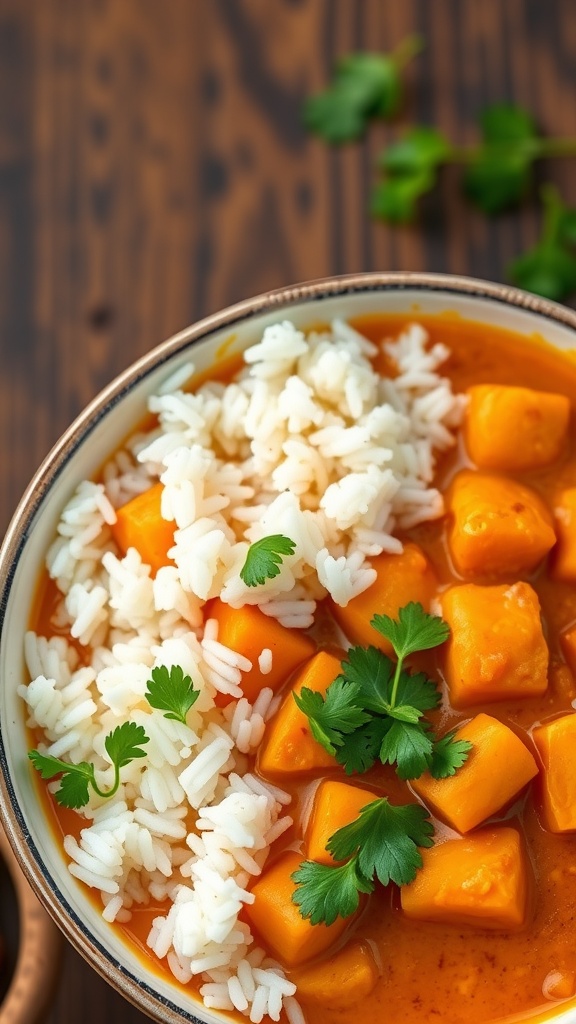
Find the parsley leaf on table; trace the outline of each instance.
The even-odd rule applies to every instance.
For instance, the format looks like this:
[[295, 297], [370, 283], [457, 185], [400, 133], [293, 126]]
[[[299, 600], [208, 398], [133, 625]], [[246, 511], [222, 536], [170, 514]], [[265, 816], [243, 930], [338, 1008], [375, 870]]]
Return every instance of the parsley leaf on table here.
[[291, 876], [297, 885], [292, 899], [299, 907], [303, 917], [310, 918], [312, 924], [332, 924], [339, 915], [344, 918], [356, 912], [359, 904], [359, 893], [373, 892], [376, 877], [385, 886], [391, 881], [401, 885], [411, 882], [422, 865], [422, 858], [418, 848], [431, 846], [433, 828], [425, 809], [417, 804], [394, 806], [384, 797], [376, 799], [361, 809], [359, 816], [352, 822], [335, 832], [326, 846], [335, 859], [346, 863], [333, 866], [307, 861]]
[[191, 677], [185, 674], [180, 666], [175, 665], [169, 669], [165, 666], [159, 666], [151, 670], [151, 678], [148, 682], [148, 687], [145, 697], [152, 708], [163, 711], [165, 718], [186, 724], [186, 715], [198, 698], [200, 691], [193, 688]]
[[448, 638], [449, 628], [439, 617], [427, 614], [419, 603], [410, 603], [399, 611], [397, 621], [385, 615], [375, 615], [371, 623], [378, 632], [389, 640], [397, 657], [396, 664], [377, 647], [351, 647], [341, 664], [342, 674], [327, 688], [325, 696], [308, 690], [304, 699], [294, 694], [297, 705], [308, 717], [313, 735], [349, 774], [367, 771], [377, 760], [396, 766], [397, 775], [403, 779], [418, 778], [433, 766], [437, 777], [452, 774], [466, 759], [470, 745], [453, 739], [452, 734], [438, 742], [424, 714], [438, 705], [440, 697], [436, 684], [423, 673], [411, 673], [404, 668], [404, 659], [411, 654], [439, 646]]
[[403, 223], [411, 221], [415, 217], [417, 200], [435, 186], [439, 167], [450, 157], [451, 147], [444, 135], [435, 129], [427, 127], [415, 127], [407, 132], [405, 136], [385, 149], [379, 163], [386, 176], [376, 186], [372, 195], [372, 211], [374, 215], [390, 222]]
[[146, 753], [141, 747], [150, 740], [143, 727], [132, 722], [125, 722], [105, 737], [105, 747], [115, 771], [114, 783], [108, 792], [101, 790], [96, 782], [94, 765], [87, 762], [73, 764], [35, 750], [29, 752], [28, 757], [43, 779], [51, 779], [59, 775], [61, 776], [60, 788], [55, 792], [55, 798], [60, 805], [73, 809], [79, 809], [87, 803], [89, 798], [89, 785], [102, 798], [112, 797], [117, 791], [120, 783], [120, 769], [135, 759], [145, 757]]
[[355, 685], [339, 677], [330, 685], [324, 700], [320, 693], [304, 687], [299, 695], [294, 692], [294, 700], [301, 711], [308, 716], [312, 733], [315, 738], [333, 757], [336, 753], [336, 748], [342, 744], [342, 737], [370, 720], [370, 716], [356, 703], [358, 694]]
[[472, 156], [464, 176], [464, 186], [469, 196], [488, 214], [493, 214], [519, 202], [530, 184], [532, 164], [540, 154], [540, 142], [534, 121], [530, 114], [520, 108], [501, 104], [488, 108], [481, 116], [480, 121], [483, 139], [483, 143]]
[[341, 143], [359, 138], [363, 133], [371, 116], [391, 117], [396, 111], [401, 101], [402, 89], [401, 73], [405, 65], [422, 48], [421, 40], [414, 36], [405, 39], [395, 52], [388, 55], [372, 53], [356, 53], [343, 58], [338, 62], [332, 82], [328, 89], [309, 98], [306, 102], [304, 110], [304, 121], [308, 128], [331, 143]]
[[249, 546], [245, 562], [240, 572], [240, 577], [247, 587], [252, 587], [263, 584], [268, 580], [279, 575], [283, 557], [293, 555], [296, 548], [295, 542], [281, 534], [277, 534], [264, 537]]

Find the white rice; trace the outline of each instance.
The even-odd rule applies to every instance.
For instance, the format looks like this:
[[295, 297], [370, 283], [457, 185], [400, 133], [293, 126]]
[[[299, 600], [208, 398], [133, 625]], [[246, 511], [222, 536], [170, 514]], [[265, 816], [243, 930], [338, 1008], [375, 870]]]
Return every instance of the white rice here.
[[[431, 485], [436, 455], [451, 445], [462, 414], [462, 400], [437, 372], [448, 351], [441, 345], [428, 346], [425, 332], [416, 325], [382, 347], [399, 368], [396, 380], [380, 380], [370, 361], [379, 350], [344, 322], [334, 321], [331, 331], [305, 335], [288, 322], [272, 325], [244, 356], [244, 367], [232, 383], [205, 382], [193, 394], [182, 390], [194, 373], [189, 363], [166, 380], [148, 404], [158, 423], [148, 434], [137, 433], [105, 464], [101, 482], [83, 482], [65, 508], [47, 556], [47, 568], [62, 596], [53, 623], [86, 650], [83, 659], [63, 636], [26, 635], [25, 656], [31, 682], [20, 687], [32, 728], [42, 731], [38, 749], [73, 762], [93, 761], [100, 786], [110, 786], [114, 775], [103, 742], [110, 731], [127, 719], [143, 726], [149, 739], [145, 756], [122, 768], [120, 790], [108, 801], [91, 793], [80, 833], [63, 841], [72, 875], [101, 893], [104, 920], [126, 922], [134, 906], [165, 900], [166, 910], [154, 920], [147, 944], [184, 985], [196, 976], [205, 1006], [243, 1013], [250, 1021], [279, 1020], [283, 1009], [289, 1024], [306, 1024], [292, 984], [255, 943], [239, 914], [253, 900], [249, 882], [263, 870], [270, 848], [293, 823], [285, 810], [290, 796], [246, 771], [280, 698], [265, 686], [252, 704], [244, 695], [242, 682], [253, 663], [219, 641], [217, 620], [204, 618], [204, 601], [216, 596], [236, 608], [249, 602], [293, 629], [311, 626], [318, 601], [329, 595], [341, 607], [370, 586], [376, 576], [369, 559], [383, 552], [398, 553], [403, 549], [394, 532], [442, 514], [442, 497]], [[118, 552], [111, 533], [118, 507], [161, 479], [163, 516], [175, 526], [172, 564], [153, 574], [136, 551]], [[183, 725], [152, 709], [144, 697], [152, 667], [180, 665], [200, 694]], [[295, 553], [283, 560], [277, 577], [251, 589], [239, 578], [249, 545], [270, 533], [283, 533], [295, 542]], [[263, 646], [256, 661], [263, 676], [273, 669], [272, 649]]]

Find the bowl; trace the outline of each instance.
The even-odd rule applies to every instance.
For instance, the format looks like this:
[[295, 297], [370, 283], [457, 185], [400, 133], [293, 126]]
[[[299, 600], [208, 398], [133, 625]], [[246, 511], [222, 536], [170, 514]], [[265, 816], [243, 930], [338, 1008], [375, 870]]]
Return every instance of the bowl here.
[[[39, 902], [24, 876], [2, 829], [0, 827], [0, 855], [8, 870], [17, 905], [18, 936], [16, 948], [7, 950], [7, 959], [15, 962], [4, 997], [0, 1003], [0, 1018], [13, 1024], [35, 1024], [40, 1021], [48, 1008], [56, 984], [63, 938], [52, 920]], [[10, 920], [11, 934], [15, 922]]]
[[[259, 336], [265, 326], [286, 317], [302, 327], [338, 316], [345, 318], [380, 311], [436, 314], [449, 310], [466, 319], [497, 325], [528, 335], [541, 334], [561, 350], [576, 350], [576, 313], [558, 305], [511, 288], [464, 278], [418, 273], [377, 273], [322, 280], [264, 294], [233, 306], [182, 331], [136, 362], [93, 400], [49, 454], [26, 491], [10, 525], [0, 553], [0, 813], [8, 838], [23, 870], [39, 898], [72, 944], [111, 985], [153, 1019], [173, 1024], [185, 1021], [217, 1024], [229, 1018], [191, 1001], [176, 984], [155, 973], [111, 930], [80, 886], [71, 878], [51, 830], [45, 826], [45, 812], [25, 754], [28, 745], [24, 716], [17, 690], [23, 676], [23, 633], [27, 624], [43, 558], [54, 532], [62, 506], [79, 482], [97, 472], [108, 455], [144, 416], [148, 394], [192, 358], [199, 373], [243, 350]], [[576, 1020], [576, 1011], [551, 1008], [549, 1016], [564, 1024]]]

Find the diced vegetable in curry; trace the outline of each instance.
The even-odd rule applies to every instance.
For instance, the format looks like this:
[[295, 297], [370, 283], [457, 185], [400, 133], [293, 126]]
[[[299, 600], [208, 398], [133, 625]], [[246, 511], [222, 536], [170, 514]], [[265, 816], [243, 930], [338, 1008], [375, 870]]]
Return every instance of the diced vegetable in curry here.
[[[536, 1021], [546, 1001], [576, 998], [576, 491], [576, 445], [571, 421], [576, 407], [576, 362], [544, 344], [494, 328], [444, 316], [421, 318], [432, 338], [451, 347], [445, 373], [468, 401], [459, 449], [444, 456], [435, 477], [445, 501], [444, 518], [402, 532], [403, 552], [373, 557], [376, 582], [344, 607], [326, 601], [313, 631], [288, 630], [250, 605], [236, 610], [215, 599], [206, 612], [219, 622], [219, 640], [254, 663], [244, 678], [244, 693], [252, 702], [264, 686], [278, 694], [278, 709], [267, 725], [255, 764], [260, 776], [291, 793], [295, 822], [255, 883], [246, 915], [260, 941], [298, 985], [298, 997], [313, 1024], [350, 1024], [359, 1013], [367, 1024], [388, 1020], [404, 1024], [438, 1020], [451, 1024], [482, 1024], [521, 1012]], [[160, 492], [154, 488], [121, 508], [113, 536], [123, 551], [133, 544], [155, 570], [169, 564], [174, 532], [160, 517]], [[313, 923], [305, 900], [298, 897], [305, 865], [315, 865], [328, 891], [334, 877], [346, 878], [349, 909], [335, 907], [330, 923]], [[422, 636], [442, 620], [446, 631], [408, 648], [404, 664], [395, 671], [399, 646], [391, 638], [405, 608], [420, 608], [414, 620]], [[360, 317], [355, 326], [374, 339], [398, 333], [406, 316]], [[143, 911], [126, 929], [137, 940], [147, 932], [151, 914]], [[257, 662], [263, 646], [274, 652], [271, 672]], [[381, 696], [359, 706], [353, 694], [376, 692], [376, 678]], [[387, 850], [367, 850], [381, 828]], [[399, 882], [390, 866], [395, 856], [407, 871]], [[368, 676], [355, 690], [362, 668]]]

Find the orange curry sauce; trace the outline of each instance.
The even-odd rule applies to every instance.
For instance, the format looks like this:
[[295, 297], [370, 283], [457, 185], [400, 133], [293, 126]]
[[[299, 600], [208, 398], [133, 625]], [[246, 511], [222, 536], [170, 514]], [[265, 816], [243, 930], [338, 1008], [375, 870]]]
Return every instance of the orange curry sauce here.
[[[388, 1021], [398, 1024], [439, 1021], [443, 1024], [484, 1024], [517, 1014], [542, 1021], [559, 1006], [545, 1001], [541, 985], [550, 971], [576, 972], [576, 835], [551, 835], [539, 823], [537, 786], [533, 786], [504, 816], [521, 822], [537, 882], [532, 916], [525, 930], [513, 933], [408, 920], [400, 910], [398, 889], [377, 887], [361, 916], [353, 921], [350, 934], [377, 945], [382, 967], [380, 980], [360, 1009], [366, 1024]], [[431, 317], [414, 312], [410, 315], [375, 315], [357, 319], [353, 325], [372, 340], [396, 336], [406, 323], [417, 320], [428, 329], [431, 340], [446, 343], [452, 352], [440, 372], [450, 378], [456, 393], [478, 383], [512, 384], [568, 395], [573, 407], [569, 450], [552, 466], [516, 477], [538, 491], [548, 503], [558, 486], [576, 485], [576, 360], [553, 349], [544, 342], [462, 319], [453, 314]], [[429, 652], [422, 664], [443, 690], [443, 702], [434, 723], [440, 732], [484, 710], [524, 736], [531, 748], [530, 731], [536, 723], [572, 709], [576, 683], [560, 652], [558, 635], [576, 620], [576, 587], [550, 581], [544, 563], [528, 578], [539, 597], [551, 656], [548, 692], [541, 698], [480, 706], [458, 713], [450, 708], [435, 652]], [[435, 569], [442, 589], [458, 580], [447, 556], [443, 519], [413, 529], [406, 535], [424, 549]], [[302, 817], [321, 775], [311, 777], [271, 780], [292, 792], [295, 827], [280, 839], [270, 858], [274, 858], [302, 833]], [[160, 974], [166, 969], [146, 952], [145, 942], [152, 918], [167, 908], [157, 906], [135, 911], [130, 925], [119, 927], [127, 941], [141, 949], [148, 969]], [[360, 778], [378, 795], [389, 795], [393, 803], [405, 803], [409, 793], [390, 768], [379, 766]], [[359, 1007], [336, 1011], [303, 1002], [309, 1024], [348, 1024], [357, 1018]], [[33, 628], [44, 635], [54, 632], [49, 621], [56, 595], [52, 584], [43, 582]], [[56, 806], [45, 796], [48, 815], [58, 833], [79, 833], [84, 821], [79, 815]], [[435, 483], [443, 490], [465, 458], [461, 443], [440, 460]], [[324, 645], [336, 637], [336, 630], [326, 609], [321, 609], [314, 635]], [[387, 372], [384, 358], [380, 370]]]

